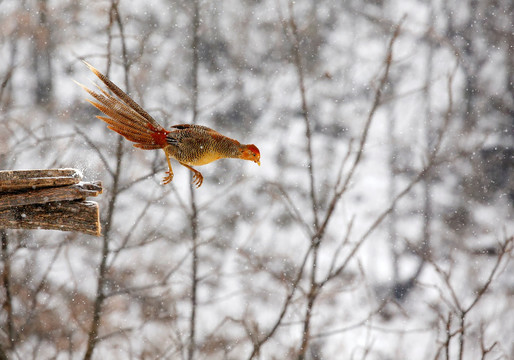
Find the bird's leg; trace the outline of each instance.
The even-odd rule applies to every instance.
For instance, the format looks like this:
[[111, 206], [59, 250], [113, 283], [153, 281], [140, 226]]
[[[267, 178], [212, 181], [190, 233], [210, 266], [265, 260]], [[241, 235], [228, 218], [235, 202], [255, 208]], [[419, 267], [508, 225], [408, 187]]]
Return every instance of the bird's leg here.
[[203, 177], [201, 173], [195, 169], [188, 165], [184, 163], [180, 162], [180, 164], [186, 167], [192, 171], [194, 173], [193, 178], [193, 184], [198, 188], [202, 185], [203, 181]]
[[169, 155], [167, 151], [165, 149], [165, 153], [169, 169], [170, 170], [165, 173], [168, 175], [163, 178], [163, 183], [161, 184], [165, 185], [171, 182], [174, 176], [171, 164]]

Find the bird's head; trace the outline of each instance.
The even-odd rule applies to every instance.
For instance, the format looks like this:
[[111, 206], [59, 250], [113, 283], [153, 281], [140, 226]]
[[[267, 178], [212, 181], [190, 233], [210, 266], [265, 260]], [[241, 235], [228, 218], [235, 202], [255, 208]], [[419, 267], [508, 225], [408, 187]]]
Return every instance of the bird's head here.
[[240, 158], [244, 160], [248, 160], [252, 161], [256, 163], [260, 166], [260, 151], [255, 145], [251, 144], [249, 145], [243, 145], [241, 149], [241, 153]]

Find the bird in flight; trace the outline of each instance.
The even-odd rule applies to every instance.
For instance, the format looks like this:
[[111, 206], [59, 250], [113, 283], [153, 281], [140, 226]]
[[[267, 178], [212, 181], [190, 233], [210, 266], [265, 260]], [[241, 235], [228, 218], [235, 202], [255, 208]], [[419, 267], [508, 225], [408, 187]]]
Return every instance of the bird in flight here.
[[94, 91], [79, 83], [78, 84], [97, 101], [87, 100], [94, 106], [107, 116], [96, 116], [107, 123], [107, 127], [133, 142], [135, 147], [146, 150], [162, 149], [164, 151], [169, 169], [163, 179], [163, 185], [171, 182], [174, 176], [170, 159], [173, 158], [193, 172], [193, 183], [198, 188], [203, 184], [203, 177], [201, 173], [192, 167], [207, 164], [220, 159], [229, 158], [234, 158], [252, 161], [260, 165], [260, 151], [254, 144], [242, 144], [236, 140], [227, 137], [208, 127], [194, 124], [184, 124], [174, 125], [168, 130], [162, 126], [128, 95], [90, 64], [84, 61], [88, 67], [105, 85], [115, 96], [112, 95], [98, 86], [99, 93]]

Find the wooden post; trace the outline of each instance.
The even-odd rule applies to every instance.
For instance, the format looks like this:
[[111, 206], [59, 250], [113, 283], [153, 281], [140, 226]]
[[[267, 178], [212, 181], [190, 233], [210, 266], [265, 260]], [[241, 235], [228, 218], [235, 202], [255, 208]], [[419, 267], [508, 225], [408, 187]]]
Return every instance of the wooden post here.
[[96, 196], [102, 193], [102, 186], [100, 182], [81, 182], [83, 176], [77, 169], [49, 169], [47, 170], [14, 170], [0, 171], [0, 228], [25, 229], [49, 229], [65, 231], [77, 231], [97, 236], [101, 235], [98, 203], [91, 201], [85, 201], [88, 196]]

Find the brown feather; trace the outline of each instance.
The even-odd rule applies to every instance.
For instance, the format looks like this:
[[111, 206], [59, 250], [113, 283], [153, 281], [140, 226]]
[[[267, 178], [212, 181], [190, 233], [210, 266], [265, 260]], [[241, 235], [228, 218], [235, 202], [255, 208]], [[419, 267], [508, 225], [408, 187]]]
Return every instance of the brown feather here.
[[150, 136], [146, 136], [142, 135], [139, 133], [135, 133], [117, 126], [113, 126], [109, 125], [108, 128], [114, 131], [123, 136], [128, 140], [134, 142], [144, 144], [155, 144], [153, 140]]
[[110, 99], [103, 97], [99, 94], [94, 93], [99, 97], [95, 98], [102, 103], [101, 104], [87, 100], [105, 114], [113, 118], [118, 117], [119, 121], [123, 121], [127, 123], [130, 123], [132, 127], [141, 129], [142, 130], [147, 130], [148, 126], [146, 120], [140, 118], [140, 115], [134, 112], [125, 105], [126, 104], [121, 103], [115, 99]]
[[152, 117], [138, 104], [128, 95], [112, 82], [109, 79], [90, 64], [84, 61], [84, 62], [93, 73], [117, 96], [126, 104], [149, 122], [156, 128], [160, 128], [162, 126]]
[[124, 123], [122, 123], [113, 119], [109, 117], [102, 116], [98, 116], [96, 117], [102, 120], [108, 124], [112, 126], [120, 128], [133, 133], [135, 134], [139, 134], [143, 135], [143, 134], [147, 135], [148, 138], [152, 138], [151, 137], [147, 131], [147, 130], [143, 131], [139, 129], [133, 127]]
[[154, 144], [143, 144], [137, 143], [132, 145], [137, 148], [139, 148], [145, 150], [154, 150], [162, 148], [162, 146]]

